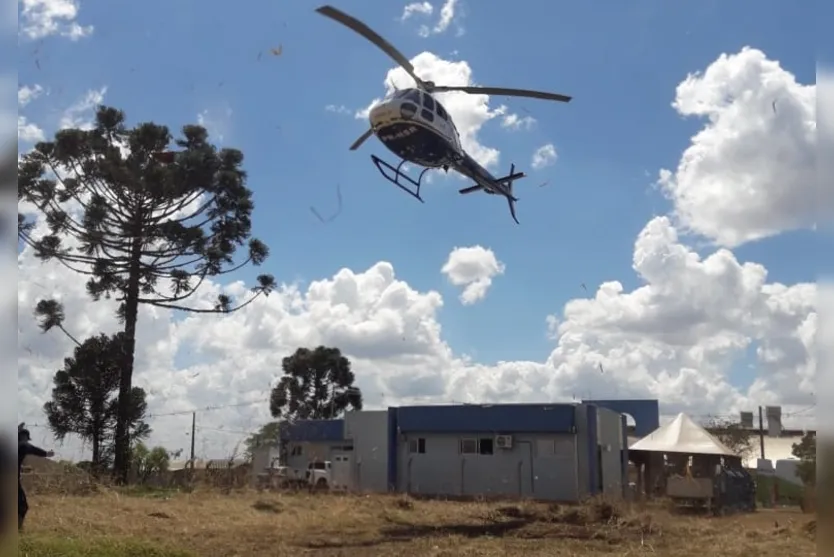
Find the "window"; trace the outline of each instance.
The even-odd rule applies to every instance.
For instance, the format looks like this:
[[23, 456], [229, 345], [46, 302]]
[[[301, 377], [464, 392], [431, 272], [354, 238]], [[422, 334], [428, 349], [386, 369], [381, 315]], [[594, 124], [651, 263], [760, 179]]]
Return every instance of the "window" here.
[[460, 444], [460, 450], [461, 454], [477, 454], [478, 450], [478, 444], [476, 439], [461, 439]]
[[437, 104], [436, 102], [436, 112], [439, 117], [444, 120], [448, 120], [448, 115], [442, 105], [438, 102]]
[[434, 117], [433, 113], [429, 111], [430, 110], [424, 108], [421, 112], [421, 117], [425, 120], [429, 122], [433, 122], [434, 121]]
[[290, 455], [293, 456], [301, 456], [302, 454], [302, 446], [293, 446]]
[[492, 455], [494, 450], [493, 443], [493, 438], [483, 438], [479, 440], [479, 454], [484, 455]]
[[435, 110], [435, 102], [433, 98], [428, 93], [424, 93], [423, 96], [423, 106], [427, 109], [431, 111]]
[[425, 438], [413, 438], [409, 440], [409, 453], [416, 454], [425, 454], [426, 450], [426, 442]]
[[419, 105], [421, 102], [421, 96], [419, 91], [415, 89], [411, 89], [405, 91], [401, 93], [401, 98], [414, 102]]

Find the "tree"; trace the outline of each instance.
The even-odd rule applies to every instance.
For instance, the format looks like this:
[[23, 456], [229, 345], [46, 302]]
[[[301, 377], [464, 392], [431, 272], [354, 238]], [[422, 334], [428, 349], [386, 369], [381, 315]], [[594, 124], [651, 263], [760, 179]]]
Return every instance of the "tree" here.
[[[52, 399], [43, 406], [50, 429], [57, 440], [62, 441], [69, 434], [75, 434], [92, 445], [91, 466], [95, 472], [107, 468], [113, 453], [113, 443], [118, 412], [118, 392], [120, 376], [120, 365], [125, 338], [123, 332], [111, 337], [103, 334], [87, 339], [74, 349], [73, 356], [65, 359], [63, 367], [54, 374], [53, 382]], [[143, 389], [133, 386], [131, 394], [128, 428], [131, 439], [141, 439], [150, 435], [150, 428], [143, 420], [147, 409], [146, 395]]]
[[280, 422], [274, 421], [262, 426], [257, 432], [252, 434], [244, 441], [245, 449], [245, 457], [248, 461], [252, 460], [255, 449], [265, 444], [273, 443], [277, 441], [279, 437], [279, 432]]
[[800, 460], [797, 466], [797, 474], [802, 482], [808, 486], [816, 486], [817, 455], [816, 432], [812, 431], [808, 431], [802, 437], [799, 442], [792, 445], [792, 455]]
[[[190, 307], [184, 303], [207, 279], [236, 271], [248, 264], [261, 265], [269, 255], [266, 245], [251, 236], [252, 193], [246, 186], [246, 174], [242, 169], [243, 153], [234, 149], [217, 149], [209, 143], [205, 128], [188, 124], [182, 128], [182, 138], [174, 141], [167, 127], [147, 122], [128, 129], [123, 111], [99, 106], [92, 130], [64, 129], [57, 132], [52, 142], [41, 142], [18, 163], [18, 196], [38, 208], [48, 228], [44, 234], [35, 233], [35, 223], [18, 214], [18, 237], [33, 248], [35, 256], [44, 261], [55, 260], [75, 272], [87, 277], [87, 290], [92, 299], [113, 298], [118, 302], [117, 316], [124, 325], [125, 341], [120, 380], [115, 462], [117, 480], [127, 481], [129, 453], [128, 429], [138, 311], [141, 304], [162, 308], [203, 313], [228, 313], [240, 309], [275, 288], [272, 275], [259, 275], [252, 296], [235, 304], [227, 294], [220, 294], [214, 307]], [[51, 322], [56, 327], [62, 323], [62, 307], [55, 301]], [[248, 256], [236, 264], [234, 257], [236, 250], [248, 242]]]
[[705, 426], [706, 430], [721, 441], [725, 446], [738, 456], [743, 458], [748, 456], [753, 452], [755, 440], [752, 434], [751, 430], [743, 427], [740, 422], [724, 419], [714, 418], [709, 420]]
[[339, 349], [320, 346], [312, 350], [300, 348], [291, 356], [283, 358], [282, 365], [283, 375], [271, 392], [270, 403], [270, 411], [273, 417], [292, 421], [298, 419], [331, 419], [341, 414], [350, 407], [355, 410], [362, 410], [362, 395], [360, 389], [353, 385], [355, 377], [349, 360], [341, 354]]
[[148, 448], [143, 442], [138, 442], [132, 447], [131, 454], [132, 465], [139, 483], [145, 483], [155, 474], [163, 473], [167, 471], [170, 465], [171, 455], [164, 447], [159, 446], [152, 448]]

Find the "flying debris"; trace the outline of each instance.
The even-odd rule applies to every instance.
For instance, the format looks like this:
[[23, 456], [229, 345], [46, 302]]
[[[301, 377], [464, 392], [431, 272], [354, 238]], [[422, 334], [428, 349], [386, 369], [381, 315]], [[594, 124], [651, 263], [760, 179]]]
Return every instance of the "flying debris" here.
[[586, 283], [581, 283], [581, 288], [587, 292], [587, 288], [585, 284]]
[[279, 43], [279, 47], [270, 49], [270, 53], [274, 56], [279, 56], [282, 54], [283, 48]]
[[340, 189], [340, 185], [338, 183], [336, 190], [337, 196], [337, 209], [330, 217], [324, 218], [314, 206], [310, 206], [310, 210], [319, 221], [325, 224], [331, 222], [340, 215], [343, 205], [343, 201]]
[[[515, 203], [518, 199], [513, 192], [513, 182], [525, 177], [524, 172], [515, 172], [515, 166], [511, 165], [509, 175], [497, 178], [464, 150], [458, 131], [451, 116], [433, 94], [456, 91], [465, 93], [534, 98], [569, 103], [571, 96], [528, 90], [491, 87], [438, 85], [417, 75], [414, 66], [405, 56], [378, 34], [361, 21], [331, 6], [321, 6], [316, 12], [337, 22], [362, 36], [399, 64], [415, 83], [414, 87], [395, 91], [369, 111], [370, 127], [351, 145], [350, 150], [356, 150], [374, 134], [401, 162], [395, 167], [372, 154], [371, 159], [383, 177], [421, 202], [420, 188], [423, 176], [431, 169], [453, 170], [473, 181], [474, 185], [459, 190], [460, 195], [480, 192], [505, 197], [510, 213], [516, 224]], [[424, 168], [416, 180], [401, 171], [406, 161]]]
[[775, 115], [776, 111], [777, 112], [776, 108], [777, 100], [774, 100], [772, 103], [772, 109]]
[[600, 373], [604, 373], [604, 369], [601, 363], [600, 364], [599, 362], [598, 367], [600, 371]]

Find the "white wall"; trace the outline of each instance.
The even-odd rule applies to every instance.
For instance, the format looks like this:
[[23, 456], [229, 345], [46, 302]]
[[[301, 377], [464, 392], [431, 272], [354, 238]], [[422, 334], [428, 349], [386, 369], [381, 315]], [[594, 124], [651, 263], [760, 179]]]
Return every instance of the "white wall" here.
[[[538, 434], [514, 434], [512, 449], [494, 448], [492, 455], [472, 454], [460, 454], [460, 439], [495, 438], [489, 435], [449, 435], [409, 433], [400, 437], [398, 452], [398, 489], [407, 492], [437, 495], [494, 496], [518, 496], [560, 501], [575, 501], [579, 495], [577, 481], [576, 435]], [[425, 453], [412, 453], [409, 446], [411, 439], [424, 439]]]
[[349, 412], [345, 414], [345, 438], [353, 442], [353, 447], [354, 484], [357, 490], [379, 492], [388, 491], [387, 479], [388, 469], [388, 413], [386, 409], [381, 411], [361, 411]]
[[[330, 442], [297, 442], [291, 441], [286, 443], [286, 451], [287, 457], [284, 465], [297, 470], [305, 470], [310, 462], [314, 460], [329, 460], [331, 455], [331, 446], [340, 446], [344, 444], [337, 444]], [[293, 449], [300, 446], [301, 450], [301, 455], [293, 455]]]
[[623, 492], [622, 461], [623, 438], [621, 414], [605, 408], [598, 407], [597, 412], [597, 437], [601, 452], [602, 485], [603, 493], [606, 497], [621, 497]]

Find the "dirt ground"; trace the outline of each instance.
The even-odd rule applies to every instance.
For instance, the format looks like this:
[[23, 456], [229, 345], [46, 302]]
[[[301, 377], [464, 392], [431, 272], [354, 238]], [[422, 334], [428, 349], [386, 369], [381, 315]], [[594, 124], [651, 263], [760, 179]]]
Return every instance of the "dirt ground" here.
[[753, 514], [716, 518], [674, 515], [659, 506], [641, 508], [617, 506], [598, 501], [578, 506], [537, 504], [529, 502], [511, 503], [421, 501], [402, 496], [243, 492], [228, 494], [211, 491], [184, 494], [157, 492], [143, 494], [104, 489], [98, 494], [83, 496], [51, 496], [32, 494], [27, 529], [20, 539], [19, 555], [31, 557], [126, 557], [137, 556], [174, 557], [293, 556], [300, 555], [427, 556], [604, 556], [672, 555], [676, 557], [816, 555], [814, 515], [804, 515], [794, 510], [763, 510]]

